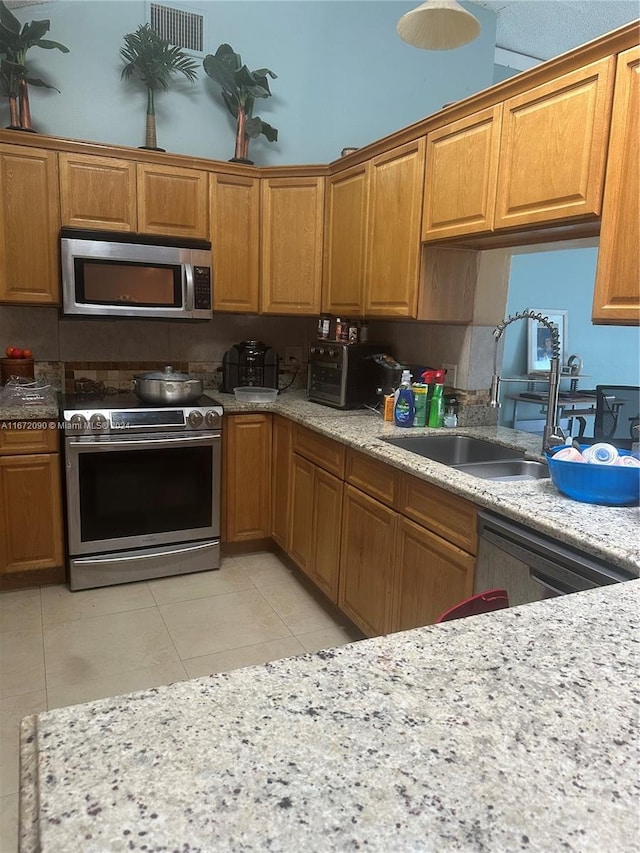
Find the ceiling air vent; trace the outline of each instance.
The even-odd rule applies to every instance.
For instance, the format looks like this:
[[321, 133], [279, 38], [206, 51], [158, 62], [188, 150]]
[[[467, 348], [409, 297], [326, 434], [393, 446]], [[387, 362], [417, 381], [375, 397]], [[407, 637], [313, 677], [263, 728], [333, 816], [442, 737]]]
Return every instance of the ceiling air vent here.
[[151, 28], [171, 44], [194, 52], [203, 53], [203, 27], [204, 19], [203, 15], [155, 3], [150, 3], [150, 16]]

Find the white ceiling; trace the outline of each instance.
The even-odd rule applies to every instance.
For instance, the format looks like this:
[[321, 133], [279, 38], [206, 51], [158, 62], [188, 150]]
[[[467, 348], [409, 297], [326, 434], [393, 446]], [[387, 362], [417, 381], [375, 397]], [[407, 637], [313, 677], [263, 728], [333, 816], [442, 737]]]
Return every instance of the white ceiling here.
[[640, 0], [469, 0], [469, 4], [481, 6], [495, 13], [497, 18], [496, 46], [542, 60], [549, 59], [587, 42], [640, 17]]

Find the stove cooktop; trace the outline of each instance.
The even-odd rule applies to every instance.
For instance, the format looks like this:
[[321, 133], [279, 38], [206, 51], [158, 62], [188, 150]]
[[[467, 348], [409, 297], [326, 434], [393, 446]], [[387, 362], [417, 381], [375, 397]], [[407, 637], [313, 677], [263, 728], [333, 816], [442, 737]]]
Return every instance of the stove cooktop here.
[[107, 434], [132, 430], [149, 432], [158, 431], [208, 431], [220, 429], [223, 405], [207, 395], [202, 395], [191, 403], [160, 406], [143, 402], [134, 394], [129, 392], [99, 396], [83, 394], [61, 395], [60, 402], [61, 415], [68, 434]]
[[174, 404], [163, 406], [142, 402], [134, 393], [128, 392], [98, 395], [88, 394], [60, 394], [60, 411], [74, 410], [103, 412], [108, 411], [136, 410], [145, 409], [151, 410], [162, 409], [171, 409], [212, 408], [218, 408], [221, 414], [223, 410], [222, 404], [217, 400], [205, 394], [188, 404]]

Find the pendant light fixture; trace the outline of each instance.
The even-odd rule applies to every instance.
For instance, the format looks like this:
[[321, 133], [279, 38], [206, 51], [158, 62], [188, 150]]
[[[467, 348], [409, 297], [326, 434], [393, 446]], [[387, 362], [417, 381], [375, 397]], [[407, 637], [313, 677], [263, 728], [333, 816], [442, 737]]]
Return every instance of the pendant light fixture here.
[[480, 34], [481, 26], [477, 19], [454, 0], [428, 0], [421, 5], [402, 16], [397, 25], [397, 31], [401, 39], [415, 47], [431, 50], [445, 50], [459, 47], [473, 40]]

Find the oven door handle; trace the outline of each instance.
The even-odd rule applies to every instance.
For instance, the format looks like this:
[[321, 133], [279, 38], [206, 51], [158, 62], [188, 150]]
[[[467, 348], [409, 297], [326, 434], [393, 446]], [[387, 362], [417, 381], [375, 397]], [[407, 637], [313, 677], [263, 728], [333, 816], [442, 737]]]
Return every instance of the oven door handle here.
[[117, 441], [95, 442], [91, 440], [85, 442], [81, 441], [68, 441], [68, 447], [89, 450], [92, 452], [99, 451], [109, 451], [120, 448], [130, 448], [143, 449], [146, 447], [154, 447], [161, 445], [166, 447], [173, 446], [180, 444], [188, 444], [203, 443], [210, 444], [215, 441], [219, 441], [221, 437], [219, 433], [214, 435], [164, 438], [152, 439], [134, 439]]

